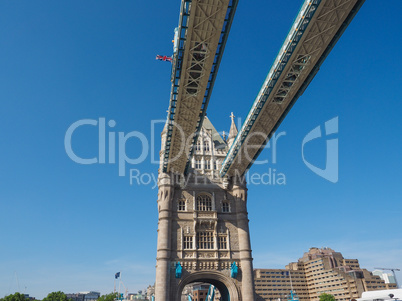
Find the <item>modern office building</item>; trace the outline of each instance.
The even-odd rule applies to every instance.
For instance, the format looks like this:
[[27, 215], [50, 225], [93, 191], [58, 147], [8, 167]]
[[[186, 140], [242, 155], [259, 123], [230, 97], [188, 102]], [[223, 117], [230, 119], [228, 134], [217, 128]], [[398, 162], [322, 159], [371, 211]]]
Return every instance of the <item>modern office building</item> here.
[[[181, 301], [187, 301], [191, 299], [193, 301], [218, 301], [222, 300], [221, 295], [218, 289], [210, 284], [206, 283], [200, 283], [195, 283], [187, 285], [183, 290], [181, 298]], [[213, 295], [208, 295], [211, 289], [212, 286], [213, 291]]]
[[194, 284], [192, 293], [193, 297], [192, 301], [206, 301], [206, 298], [208, 294], [209, 286], [208, 284], [201, 284], [199, 285], [195, 285]]
[[337, 301], [347, 301], [361, 297], [363, 292], [376, 290], [395, 289], [396, 285], [392, 283], [387, 283], [378, 276], [373, 274], [365, 269], [361, 269], [357, 259], [345, 259], [340, 252], [337, 252], [329, 248], [310, 248], [309, 252], [307, 252], [296, 262], [289, 263], [285, 269], [254, 269], [254, 276], [256, 295], [256, 301], [269, 300], [269, 301], [278, 300], [287, 300], [292, 289], [298, 296], [301, 301], [318, 301], [321, 294], [325, 293], [333, 295]]

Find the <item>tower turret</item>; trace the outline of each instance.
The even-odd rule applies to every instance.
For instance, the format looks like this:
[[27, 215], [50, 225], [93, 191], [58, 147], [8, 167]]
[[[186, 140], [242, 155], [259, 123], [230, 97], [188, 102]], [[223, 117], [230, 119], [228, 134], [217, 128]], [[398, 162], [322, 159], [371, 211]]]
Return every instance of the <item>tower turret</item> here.
[[227, 142], [229, 150], [237, 135], [238, 131], [234, 121], [234, 117], [233, 111], [230, 116], [231, 120], [231, 125]]

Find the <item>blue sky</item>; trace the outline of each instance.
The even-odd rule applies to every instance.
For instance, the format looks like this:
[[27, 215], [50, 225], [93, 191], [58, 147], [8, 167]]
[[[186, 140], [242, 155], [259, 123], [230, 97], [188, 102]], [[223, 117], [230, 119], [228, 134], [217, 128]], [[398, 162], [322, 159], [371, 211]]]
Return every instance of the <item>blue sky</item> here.
[[[154, 283], [157, 230], [157, 191], [150, 185], [130, 185], [129, 176], [120, 177], [117, 164], [78, 165], [67, 156], [64, 146], [65, 131], [75, 122], [84, 119], [115, 121], [117, 125], [106, 132], [141, 132], [149, 142], [154, 135], [156, 155], [160, 148], [160, 124], [151, 132], [151, 120], [165, 120], [170, 90], [170, 63], [155, 61], [155, 54], [171, 55], [173, 31], [177, 25], [180, 1], [38, 1], [2, 0], [0, 4], [0, 116], [1, 120], [0, 195], [0, 297], [19, 290], [41, 299], [52, 291], [74, 292], [96, 290], [106, 293], [113, 291], [113, 273], [120, 271], [125, 285], [131, 293]], [[249, 172], [262, 174], [274, 169], [286, 176], [286, 185], [249, 185], [249, 214], [254, 267], [278, 268], [298, 259], [310, 247], [331, 247], [343, 253], [346, 258], [359, 258], [361, 266], [370, 270], [375, 266], [402, 267], [402, 238], [400, 233], [401, 199], [401, 99], [402, 89], [400, 72], [402, 44], [400, 37], [402, 1], [371, 0], [366, 2], [322, 67], [320, 71], [277, 131], [287, 133], [277, 141], [277, 163], [254, 166]], [[240, 1], [208, 109], [208, 116], [218, 131], [229, 130], [231, 112], [244, 119], [301, 5], [302, 1], [257, 1], [250, 3]], [[334, 117], [339, 117], [339, 181], [334, 185], [308, 170], [301, 157], [301, 145], [305, 134]], [[85, 158], [96, 157], [98, 149], [98, 127], [86, 126], [77, 131], [72, 140], [74, 152]], [[323, 168], [325, 164], [325, 139], [319, 139], [305, 148], [307, 160]], [[158, 173], [148, 154], [146, 161], [126, 168], [136, 169], [147, 179]], [[134, 158], [140, 156], [143, 145], [139, 139], [130, 139], [126, 146], [127, 155]], [[269, 148], [261, 154], [261, 159], [271, 158], [272, 152]]]

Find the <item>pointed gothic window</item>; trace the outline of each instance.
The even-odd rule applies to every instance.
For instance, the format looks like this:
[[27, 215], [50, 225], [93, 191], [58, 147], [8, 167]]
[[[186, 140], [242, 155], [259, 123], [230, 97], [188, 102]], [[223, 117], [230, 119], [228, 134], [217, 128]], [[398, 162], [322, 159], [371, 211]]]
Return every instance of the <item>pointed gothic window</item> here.
[[205, 169], [211, 169], [211, 164], [209, 160], [206, 160], [205, 163]]
[[212, 209], [212, 202], [210, 197], [206, 195], [201, 195], [197, 197], [197, 210], [200, 211], [211, 211]]
[[196, 160], [195, 163], [195, 168], [197, 169], [201, 169], [201, 160]]

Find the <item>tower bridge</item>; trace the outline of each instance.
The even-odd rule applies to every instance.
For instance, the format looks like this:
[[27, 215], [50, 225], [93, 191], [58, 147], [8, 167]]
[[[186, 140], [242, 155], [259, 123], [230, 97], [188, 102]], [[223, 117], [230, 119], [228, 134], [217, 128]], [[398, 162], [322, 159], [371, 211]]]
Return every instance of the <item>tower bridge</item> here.
[[195, 282], [204, 282], [212, 284], [220, 290], [222, 300], [254, 300], [253, 270], [247, 211], [247, 185], [244, 179], [245, 174], [298, 98], [303, 93], [338, 40], [363, 4], [365, 0], [305, 0], [258, 94], [244, 123], [238, 132], [233, 117], [228, 139], [221, 137], [205, 114], [238, 2], [237, 0], [182, 0], [178, 27], [175, 31], [173, 64], [171, 79], [172, 83], [167, 121], [162, 134], [161, 162], [158, 180], [158, 211], [159, 215], [155, 293], [155, 301], [179, 301], [184, 287]]

